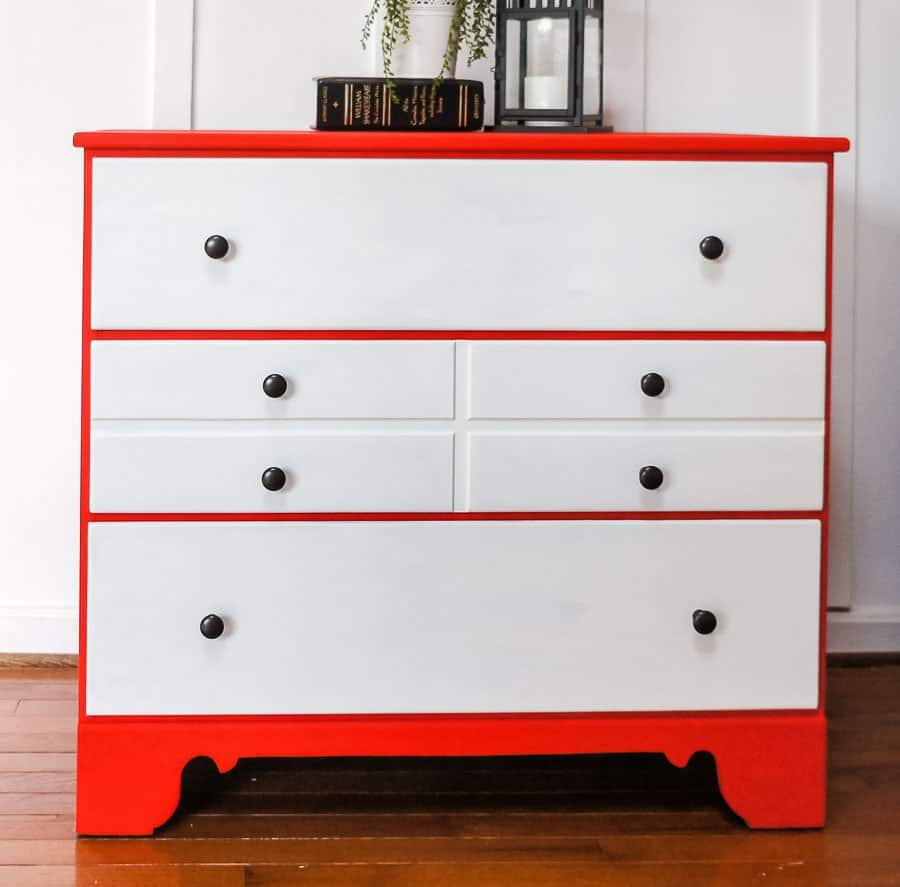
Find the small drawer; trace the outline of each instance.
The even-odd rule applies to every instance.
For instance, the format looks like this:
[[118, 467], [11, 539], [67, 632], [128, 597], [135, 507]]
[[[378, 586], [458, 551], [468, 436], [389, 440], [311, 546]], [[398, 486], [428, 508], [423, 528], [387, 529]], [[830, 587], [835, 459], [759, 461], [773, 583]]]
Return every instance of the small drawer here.
[[389, 433], [358, 431], [342, 433], [297, 433], [231, 432], [221, 428], [199, 431], [192, 428], [180, 431], [94, 430], [91, 447], [90, 500], [92, 512], [172, 513], [452, 511], [453, 440], [451, 432]]
[[826, 364], [826, 347], [822, 341], [702, 341], [488, 342], [470, 343], [470, 419], [824, 419]]
[[676, 711], [815, 708], [818, 704], [821, 523], [817, 521], [589, 521], [96, 523], [89, 526], [86, 658], [87, 715], [188, 715]]
[[[824, 163], [562, 160], [97, 157], [93, 161], [91, 288], [92, 322], [95, 329], [670, 330], [824, 330], [828, 168]], [[700, 250], [712, 237], [722, 250]]]
[[92, 344], [91, 407], [93, 419], [444, 419], [453, 417], [454, 346], [450, 341], [193, 341], [99, 341]]
[[820, 510], [823, 503], [823, 423], [803, 423], [809, 430], [718, 430], [707, 423], [697, 423], [683, 430], [635, 432], [628, 430], [615, 431], [479, 432], [470, 435], [468, 505], [472, 511], [631, 511]]

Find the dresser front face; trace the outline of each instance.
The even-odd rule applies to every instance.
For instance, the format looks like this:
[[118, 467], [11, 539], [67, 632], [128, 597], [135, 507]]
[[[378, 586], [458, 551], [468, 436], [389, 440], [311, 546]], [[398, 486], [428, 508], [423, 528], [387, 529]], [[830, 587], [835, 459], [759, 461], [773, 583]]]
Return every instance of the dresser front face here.
[[[84, 716], [169, 716], [820, 711], [822, 536], [826, 520], [828, 163], [785, 159], [552, 159], [95, 156], [92, 161], [86, 376]], [[198, 629], [208, 613], [222, 617], [225, 633], [209, 640]], [[211, 259], [203, 245], [214, 233], [228, 239], [227, 255]], [[697, 245], [710, 234], [725, 242], [720, 258], [706, 258]], [[716, 614], [714, 632], [702, 635], [692, 621], [699, 610]], [[273, 488], [264, 478], [274, 467], [284, 478]]]

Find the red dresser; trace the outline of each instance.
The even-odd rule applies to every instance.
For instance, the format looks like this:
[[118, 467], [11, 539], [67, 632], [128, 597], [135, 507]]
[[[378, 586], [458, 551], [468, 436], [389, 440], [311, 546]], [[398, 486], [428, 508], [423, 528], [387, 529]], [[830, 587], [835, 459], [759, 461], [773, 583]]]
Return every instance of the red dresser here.
[[77, 826], [81, 834], [147, 834], [167, 820], [178, 802], [182, 768], [195, 756], [209, 756], [222, 771], [251, 756], [460, 755], [661, 752], [680, 767], [698, 750], [713, 753], [726, 802], [752, 827], [821, 826], [825, 817], [824, 616], [827, 497], [832, 163], [846, 140], [755, 136], [490, 134], [431, 136], [232, 132], [97, 132], [75, 136], [85, 153], [81, 638]]

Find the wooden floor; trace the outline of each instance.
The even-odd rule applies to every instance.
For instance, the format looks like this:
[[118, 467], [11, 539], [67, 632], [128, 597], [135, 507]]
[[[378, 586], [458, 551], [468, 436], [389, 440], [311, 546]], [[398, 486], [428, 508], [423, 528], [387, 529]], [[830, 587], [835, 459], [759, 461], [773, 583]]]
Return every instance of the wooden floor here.
[[183, 803], [175, 818], [151, 839], [73, 839], [75, 689], [74, 670], [43, 671], [32, 669], [0, 670], [0, 885], [55, 887], [62, 885], [137, 885], [141, 887], [275, 885], [558, 885], [693, 885], [900, 885], [900, 665], [829, 670], [830, 755], [829, 822], [825, 831], [749, 832], [718, 799], [712, 762], [698, 757], [682, 772], [655, 756], [588, 756], [571, 758], [248, 761], [221, 777], [205, 761], [196, 761], [185, 773]]

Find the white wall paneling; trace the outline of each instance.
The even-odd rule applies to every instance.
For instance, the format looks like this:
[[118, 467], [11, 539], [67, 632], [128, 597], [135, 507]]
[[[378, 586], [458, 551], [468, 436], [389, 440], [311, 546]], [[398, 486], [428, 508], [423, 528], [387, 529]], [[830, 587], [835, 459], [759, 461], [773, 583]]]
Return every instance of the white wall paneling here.
[[813, 23], [815, 0], [756, 0], [752, 3], [733, 0], [711, 3], [706, 0], [647, 0], [646, 69], [646, 129], [664, 131], [713, 131], [811, 134], [814, 118], [815, 34]]
[[876, 651], [900, 651], [900, 606], [893, 604], [886, 606], [875, 606], [864, 604], [855, 604], [848, 610], [833, 611], [829, 614], [827, 646], [829, 651], [856, 653]]
[[374, 45], [366, 52], [359, 45], [362, 21], [371, 4], [369, 0], [196, 0], [196, 31], [193, 124], [197, 129], [307, 129], [315, 121], [315, 78], [323, 76], [372, 75], [377, 67]]
[[155, 0], [152, 4], [153, 13], [151, 98], [152, 112], [152, 127], [156, 129], [190, 129], [192, 125], [194, 44], [194, 16], [195, 0]]
[[[21, 600], [8, 600], [4, 594], [4, 602], [0, 609], [0, 651], [7, 653], [70, 653], [77, 649], [78, 610], [74, 603], [65, 603], [36, 601], [26, 593], [30, 586], [24, 586]], [[55, 558], [48, 558], [51, 567], [56, 567]], [[70, 593], [67, 597], [75, 596]]]
[[646, 131], [646, 62], [647, 0], [606, 0], [604, 11], [604, 121], [619, 131]]
[[70, 652], [75, 649], [77, 584], [82, 220], [82, 152], [72, 147], [72, 133], [78, 129], [143, 128], [151, 123], [151, 4], [145, 0], [47, 0], [39, 2], [0, 1], [0, 258], [3, 269], [0, 338], [0, 411], [5, 429], [0, 442], [0, 652]]
[[852, 604], [854, 587], [853, 502], [853, 431], [855, 292], [856, 186], [857, 0], [823, 0], [815, 6], [816, 69], [814, 113], [816, 134], [839, 134], [851, 138], [851, 153], [835, 156], [834, 178], [833, 231], [831, 423], [829, 497], [830, 502], [829, 603], [834, 607], [848, 608]]
[[856, 195], [855, 368], [853, 379], [853, 483], [852, 544], [855, 577], [852, 609], [840, 631], [853, 632], [858, 643], [883, 645], [892, 637], [895, 649], [900, 648], [900, 401], [889, 381], [900, 378], [900, 349], [897, 345], [900, 317], [897, 283], [900, 278], [900, 107], [900, 5], [892, 0], [858, 0], [857, 112]]

